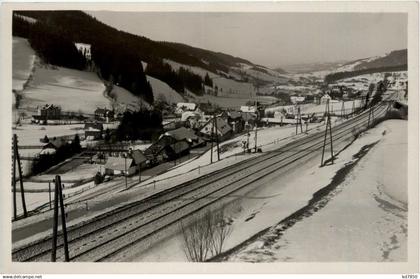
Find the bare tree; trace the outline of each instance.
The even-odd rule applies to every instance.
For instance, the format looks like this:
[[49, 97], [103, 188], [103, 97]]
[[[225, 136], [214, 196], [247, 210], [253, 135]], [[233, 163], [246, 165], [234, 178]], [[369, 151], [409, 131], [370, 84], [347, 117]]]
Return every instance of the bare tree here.
[[230, 234], [232, 230], [232, 227], [225, 220], [224, 212], [223, 210], [216, 212], [213, 218], [213, 222], [212, 227], [214, 231], [213, 233], [212, 242], [212, 250], [213, 256], [215, 256], [221, 253], [223, 249], [224, 244], [227, 238]]
[[197, 220], [192, 224], [186, 228], [181, 222], [181, 229], [184, 241], [184, 251], [189, 261], [199, 262], [203, 262], [211, 256], [214, 256], [221, 253], [224, 245], [225, 241], [231, 232], [231, 228], [228, 223], [224, 219], [224, 212], [220, 211], [215, 213], [207, 211], [203, 217]]

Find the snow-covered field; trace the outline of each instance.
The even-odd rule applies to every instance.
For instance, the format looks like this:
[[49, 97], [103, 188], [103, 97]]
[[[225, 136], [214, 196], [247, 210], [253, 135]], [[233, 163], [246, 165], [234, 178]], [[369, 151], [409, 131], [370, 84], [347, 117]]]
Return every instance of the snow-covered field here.
[[213, 82], [213, 87], [218, 86], [218, 96], [229, 97], [234, 98], [232, 97], [239, 98], [247, 98], [254, 97], [256, 91], [253, 84], [246, 82], [239, 82], [232, 79], [228, 79], [210, 72], [204, 69], [197, 67], [185, 65], [169, 60], [165, 59], [165, 62], [171, 65], [174, 70], [178, 70], [181, 66], [182, 67], [186, 68], [192, 72], [201, 76], [204, 78], [207, 73]]
[[60, 136], [73, 135], [80, 134], [78, 135], [84, 134], [84, 129], [83, 131], [84, 124], [60, 125], [42, 125], [23, 124], [12, 131], [13, 133], [17, 134], [18, 138], [19, 145], [44, 145], [39, 141], [46, 135], [50, 138]]
[[[326, 108], [326, 104], [303, 104], [299, 106], [302, 114], [323, 113], [324, 113]], [[343, 102], [339, 101], [333, 101], [330, 101], [329, 106], [330, 112], [333, 112], [340, 113], [342, 108]], [[288, 111], [292, 110], [293, 112], [295, 107], [294, 105], [289, 105], [287, 106], [278, 106], [269, 108], [264, 111], [269, 112], [281, 111], [284, 109], [284, 110]], [[348, 114], [351, 111], [353, 107], [353, 101], [344, 101], [344, 108]], [[354, 104], [355, 108], [358, 108], [362, 101], [358, 100], [354, 100]]]
[[[33, 113], [37, 106], [41, 106], [47, 104], [52, 104], [61, 106], [63, 111], [69, 111], [89, 113], [93, 113], [97, 107], [106, 107], [110, 108], [110, 102], [104, 95], [105, 87], [103, 83], [95, 73], [75, 70], [47, 65], [35, 61], [36, 57], [35, 51], [31, 48], [27, 40], [19, 37], [13, 37], [13, 67], [12, 71], [13, 83], [13, 89], [19, 91], [23, 98], [19, 107]], [[24, 90], [23, 86], [24, 84], [28, 85]], [[73, 100], [80, 100], [76, 102]]]
[[205, 95], [202, 96], [194, 96], [195, 102], [207, 103], [208, 102], [215, 104], [223, 108], [234, 108], [238, 109], [242, 106], [246, 105], [246, 103], [250, 101], [252, 102], [257, 101], [261, 103], [268, 104], [273, 103], [279, 100], [272, 96], [256, 96], [252, 95], [252, 97], [248, 96], [248, 97], [241, 95], [236, 96], [232, 95], [228, 97], [221, 96]]
[[[282, 223], [274, 226], [259, 238], [229, 257], [229, 261], [271, 262], [278, 261], [407, 261], [407, 125], [407, 121], [397, 120], [390, 120], [378, 126], [354, 143], [351, 149], [356, 150], [367, 144], [379, 141], [359, 162], [331, 194], [323, 201], [317, 207], [289, 225]], [[340, 161], [345, 156], [341, 155]]]
[[[23, 124], [17, 128], [13, 128], [12, 133], [17, 135], [18, 139], [18, 146], [41, 146], [45, 144], [40, 142], [46, 134], [50, 138], [61, 136], [67, 136], [79, 134], [79, 136], [85, 135], [83, 130], [84, 124], [60, 125], [46, 125], [44, 126], [28, 124]], [[32, 149], [19, 149], [20, 156], [29, 156], [31, 157], [37, 155], [41, 150], [41, 148], [36, 148]], [[22, 160], [22, 168], [24, 175], [30, 172], [30, 161]]]
[[95, 73], [75, 70], [61, 67], [55, 67], [43, 65], [37, 65], [32, 79], [29, 83], [27, 88], [23, 92], [24, 97], [22, 101], [21, 107], [30, 110], [46, 104], [52, 104], [61, 106], [62, 110], [65, 111], [92, 113], [99, 107], [104, 107], [111, 108], [110, 100], [104, 96], [105, 87], [103, 83]]
[[152, 87], [154, 99], [155, 101], [160, 99], [172, 104], [175, 104], [179, 102], [184, 102], [184, 98], [177, 92], [170, 87], [170, 86], [163, 82], [157, 79], [147, 75], [147, 79]]
[[12, 89], [18, 91], [22, 90], [24, 85], [27, 81], [30, 76], [35, 61], [36, 55], [34, 51], [30, 46], [29, 42], [25, 39], [20, 37], [13, 37], [12, 66]]
[[141, 98], [134, 95], [129, 91], [119, 86], [115, 85], [114, 85], [110, 93], [110, 96], [115, 100], [116, 104], [116, 110], [124, 112], [128, 107], [131, 110], [137, 110], [141, 107], [143, 106], [149, 109], [150, 105], [151, 104], [149, 104]]

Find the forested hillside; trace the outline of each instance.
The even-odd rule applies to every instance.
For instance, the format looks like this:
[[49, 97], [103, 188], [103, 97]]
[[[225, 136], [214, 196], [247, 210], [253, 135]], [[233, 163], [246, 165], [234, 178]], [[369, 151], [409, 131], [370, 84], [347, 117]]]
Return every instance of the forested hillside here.
[[[228, 73], [230, 67], [239, 66], [243, 63], [250, 65], [255, 65], [244, 59], [221, 53], [214, 52], [177, 43], [163, 42], [157, 42], [144, 37], [118, 30], [99, 21], [93, 17], [81, 11], [16, 11], [15, 14], [33, 18], [32, 23], [20, 17], [13, 17], [13, 35], [28, 38], [31, 45], [46, 62], [55, 65], [77, 69], [83, 69], [87, 62], [82, 53], [79, 53], [74, 45], [75, 42], [91, 44], [92, 60], [95, 69], [101, 77], [122, 87], [141, 97], [149, 103], [153, 103], [153, 95], [152, 90], [146, 79], [145, 74], [161, 80], [166, 83], [178, 93], [183, 94], [186, 89], [198, 95], [203, 94], [203, 85], [210, 82], [203, 77], [184, 68], [175, 70], [168, 64], [164, 62], [164, 58], [181, 64], [199, 67], [213, 73]], [[147, 67], [143, 68], [141, 62], [147, 63]]]

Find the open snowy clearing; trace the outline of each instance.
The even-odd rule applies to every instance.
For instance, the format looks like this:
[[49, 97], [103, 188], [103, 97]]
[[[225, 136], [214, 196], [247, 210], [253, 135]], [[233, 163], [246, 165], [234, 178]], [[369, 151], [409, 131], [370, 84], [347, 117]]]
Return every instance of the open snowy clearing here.
[[379, 141], [355, 167], [329, 196], [310, 212], [298, 219], [292, 221], [291, 227], [284, 223], [274, 226], [260, 237], [229, 257], [229, 261], [269, 262], [278, 261], [407, 261], [407, 122], [400, 120], [390, 120], [379, 125], [352, 145], [357, 148]]
[[13, 37], [12, 58], [12, 89], [18, 91], [23, 90], [24, 85], [30, 77], [32, 70], [35, 61], [36, 55], [34, 51], [30, 46], [29, 42], [25, 39], [20, 37]]
[[[110, 100], [106, 98], [104, 94], [105, 90], [105, 86], [95, 73], [75, 70], [61, 67], [55, 67], [47, 65], [36, 65], [32, 79], [28, 84], [27, 88], [23, 92], [23, 97], [20, 108], [34, 112], [37, 106], [42, 106], [46, 104], [60, 105], [63, 111], [80, 112], [93, 114], [96, 108], [101, 107], [111, 108]], [[74, 102], [74, 100], [84, 100], [82, 101]]]
[[[316, 114], [324, 113], [326, 108], [326, 104], [303, 104], [299, 106], [301, 110], [301, 113], [306, 114], [318, 113]], [[344, 105], [345, 113], [350, 113], [353, 108], [353, 103], [356, 110], [361, 104], [361, 102], [358, 98], [357, 100], [344, 101]], [[331, 113], [336, 113], [340, 114], [343, 107], [343, 102], [341, 101], [331, 101], [329, 104], [329, 108]], [[295, 110], [293, 109], [297, 106], [291, 105], [287, 105], [289, 106], [278, 106], [266, 109], [265, 111], [268, 112], [282, 111], [283, 110], [289, 111], [291, 109]]]
[[250, 96], [254, 97], [256, 91], [253, 84], [246, 82], [239, 82], [232, 79], [228, 79], [201, 68], [182, 64], [167, 59], [163, 60], [170, 65], [173, 69], [177, 71], [181, 67], [185, 68], [198, 75], [204, 78], [207, 73], [211, 79], [213, 83], [213, 87], [218, 86], [218, 96], [232, 97], [236, 96], [236, 98], [249, 98]]
[[61, 136], [75, 135], [80, 134], [78, 135], [84, 134], [84, 129], [83, 131], [84, 124], [60, 125], [40, 125], [27, 124], [23, 124], [12, 131], [13, 133], [17, 134], [18, 138], [19, 145], [45, 145], [39, 141], [43, 139], [46, 134], [50, 138]]
[[177, 92], [170, 87], [170, 86], [163, 82], [157, 79], [150, 76], [146, 76], [149, 82], [152, 87], [154, 99], [155, 101], [162, 100], [163, 100], [171, 104], [175, 104], [179, 102], [183, 102], [185, 101], [183, 97]]
[[109, 94], [111, 98], [115, 101], [116, 109], [118, 111], [124, 112], [127, 108], [130, 110], [137, 110], [141, 107], [143, 107], [150, 108], [150, 104], [149, 104], [141, 98], [134, 95], [129, 91], [119, 86], [113, 84], [113, 88]]

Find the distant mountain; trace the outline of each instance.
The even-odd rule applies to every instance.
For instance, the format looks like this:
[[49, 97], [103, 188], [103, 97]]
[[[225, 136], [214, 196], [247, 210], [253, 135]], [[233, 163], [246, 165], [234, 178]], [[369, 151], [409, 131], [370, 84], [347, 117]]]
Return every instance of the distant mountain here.
[[344, 63], [346, 62], [342, 61], [338, 61], [336, 62], [312, 63], [308, 63], [296, 64], [283, 66], [281, 67], [285, 70], [282, 71], [286, 71], [290, 73], [297, 73], [295, 74], [302, 73], [308, 73], [322, 71], [327, 71], [335, 69]]
[[281, 74], [288, 74], [288, 72], [282, 68], [278, 67], [274, 69], [273, 70]]
[[407, 48], [402, 50], [396, 50], [389, 53], [381, 57], [375, 57], [360, 59], [352, 61], [346, 63], [341, 65], [331, 73], [325, 76], [325, 81], [329, 83], [337, 80], [360, 75], [367, 74], [382, 72], [403, 71], [407, 71]]
[[401, 50], [397, 50], [393, 51], [386, 55], [370, 61], [364, 61], [356, 66], [355, 66], [354, 70], [362, 70], [376, 68], [396, 66], [402, 66], [407, 65], [407, 49], [403, 49]]

